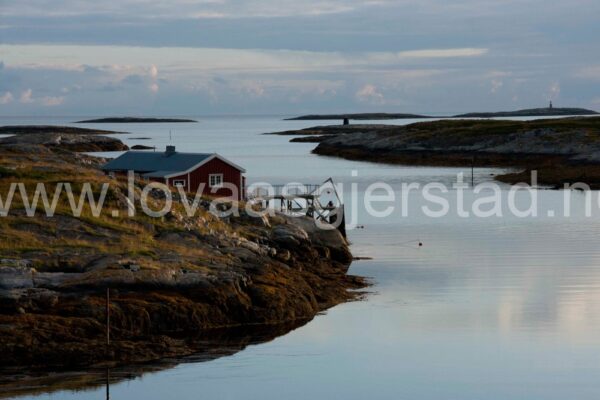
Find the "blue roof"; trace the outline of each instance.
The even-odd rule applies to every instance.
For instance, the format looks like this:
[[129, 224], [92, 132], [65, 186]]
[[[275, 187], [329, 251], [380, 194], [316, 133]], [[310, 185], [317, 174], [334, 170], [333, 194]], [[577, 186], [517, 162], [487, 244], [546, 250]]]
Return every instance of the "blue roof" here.
[[154, 172], [143, 173], [142, 176], [148, 178], [154, 177], [155, 178], [163, 178], [169, 175], [173, 174], [174, 171], [152, 171]]
[[137, 151], [128, 151], [117, 158], [112, 160], [101, 168], [106, 171], [128, 171], [130, 170], [138, 172], [160, 172], [163, 176], [172, 173], [186, 171], [216, 154], [204, 153], [187, 153], [175, 152], [171, 153], [161, 152]]

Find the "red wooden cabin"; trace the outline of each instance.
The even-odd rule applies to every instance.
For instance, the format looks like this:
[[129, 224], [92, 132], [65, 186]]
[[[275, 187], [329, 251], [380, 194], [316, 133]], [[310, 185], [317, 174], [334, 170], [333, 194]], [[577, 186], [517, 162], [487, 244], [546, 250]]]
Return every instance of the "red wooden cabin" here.
[[102, 168], [107, 174], [125, 174], [129, 171], [133, 171], [139, 177], [153, 181], [164, 183], [171, 186], [182, 186], [186, 191], [195, 193], [201, 188], [204, 195], [219, 197], [231, 197], [236, 200], [243, 200], [245, 191], [245, 169], [215, 153], [187, 153], [177, 152], [174, 146], [167, 146], [166, 152], [129, 151], [107, 163]]

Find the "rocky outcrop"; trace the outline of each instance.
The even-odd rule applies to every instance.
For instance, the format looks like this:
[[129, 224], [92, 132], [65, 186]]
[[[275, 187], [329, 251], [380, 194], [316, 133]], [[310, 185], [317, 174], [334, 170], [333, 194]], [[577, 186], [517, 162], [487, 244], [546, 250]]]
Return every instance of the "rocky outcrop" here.
[[90, 135], [122, 134], [126, 132], [113, 131], [66, 126], [46, 125], [14, 125], [12, 126], [0, 126], [0, 134], [5, 135], [17, 135], [40, 134], [67, 134]]
[[528, 170], [523, 174], [500, 175], [499, 179], [509, 182], [520, 182], [524, 179], [529, 180], [529, 170], [537, 169], [540, 184], [560, 185], [567, 182], [585, 182], [594, 187], [600, 187], [600, 117], [587, 117], [524, 121], [496, 120], [442, 120], [412, 124], [404, 126], [384, 125], [358, 125], [314, 127], [301, 130], [280, 132], [275, 134], [298, 136], [304, 141], [319, 142], [313, 152], [321, 155], [342, 157], [347, 159], [398, 164], [415, 165], [515, 167]]
[[[156, 241], [174, 242], [204, 250], [206, 262], [177, 254], [158, 254], [153, 258], [96, 255], [76, 268], [54, 264], [47, 256], [27, 259], [4, 259], [0, 265], [0, 340], [4, 365], [34, 365], [43, 366], [86, 365], [105, 361], [104, 347], [104, 296], [107, 288], [111, 289], [111, 333], [113, 342], [108, 350], [110, 360], [125, 362], [138, 361], [160, 356], [160, 349], [146, 354], [148, 346], [207, 329], [262, 323], [270, 324], [311, 318], [320, 311], [357, 296], [346, 289], [363, 287], [363, 280], [345, 275], [351, 256], [346, 242], [337, 230], [320, 231], [310, 219], [301, 218], [297, 220], [277, 216], [273, 229], [265, 227], [263, 221], [240, 218], [230, 223], [246, 234], [231, 236], [212, 235], [208, 238], [196, 232], [162, 232], [155, 237]], [[177, 347], [182, 356], [195, 351], [197, 347], [180, 342]], [[62, 253], [63, 264], [70, 255]]]
[[128, 150], [128, 147], [118, 139], [110, 137], [98, 135], [63, 133], [32, 133], [24, 135], [17, 135], [4, 138], [0, 138], [0, 146], [23, 151], [33, 146], [43, 146], [49, 148], [54, 148], [62, 150], [82, 152], [111, 151], [121, 151]]
[[[128, 200], [126, 182], [105, 176], [97, 167], [100, 161], [82, 153], [72, 153], [71, 146], [93, 143], [106, 143], [102, 137], [31, 134], [0, 140], [0, 192], [4, 194], [15, 180], [22, 181], [29, 193], [40, 181], [52, 187], [57, 182], [70, 182], [75, 190], [89, 181], [97, 199], [102, 184], [110, 185], [103, 205], [108, 215], [93, 216], [88, 208], [78, 218], [72, 215], [65, 195], [59, 199], [56, 213], [49, 218], [41, 211], [29, 218], [18, 199], [0, 225], [0, 347], [3, 367], [34, 368], [77, 368], [102, 363], [121, 364], [184, 356], [207, 348], [206, 341], [195, 341], [210, 331], [251, 325], [302, 324], [329, 307], [361, 296], [354, 290], [365, 286], [365, 281], [346, 274], [351, 258], [348, 245], [337, 231], [321, 231], [310, 218], [290, 218], [280, 215], [252, 216], [246, 213], [220, 218], [211, 213], [209, 200], [202, 199], [195, 214], [189, 217], [175, 192], [173, 209], [162, 218], [145, 217], [139, 204], [142, 182], [135, 182], [133, 204]], [[110, 345], [106, 346], [106, 289], [110, 292]], [[150, 194], [149, 207], [156, 210], [164, 203], [164, 196]], [[125, 217], [131, 206], [137, 211], [136, 217]], [[110, 210], [122, 212], [116, 217]]]

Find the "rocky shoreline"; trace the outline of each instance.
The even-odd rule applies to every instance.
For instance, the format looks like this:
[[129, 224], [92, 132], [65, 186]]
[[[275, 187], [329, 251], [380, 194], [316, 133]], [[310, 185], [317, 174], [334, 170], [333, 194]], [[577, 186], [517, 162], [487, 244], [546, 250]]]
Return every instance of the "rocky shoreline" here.
[[295, 136], [291, 141], [314, 142], [318, 144], [312, 153], [328, 156], [342, 157], [347, 159], [396, 164], [431, 166], [458, 166], [511, 167], [521, 171], [495, 177], [506, 183], [529, 182], [531, 169], [538, 171], [538, 183], [560, 188], [566, 183], [584, 182], [595, 188], [600, 188], [600, 117], [584, 117], [526, 121], [490, 120], [443, 120], [419, 123], [402, 126], [392, 125], [346, 125], [320, 126], [294, 131], [277, 132], [272, 134]]
[[121, 140], [103, 135], [112, 134], [124, 134], [125, 132], [110, 131], [63, 126], [30, 125], [32, 126], [4, 126], [0, 127], [0, 134], [13, 136], [0, 138], [0, 146], [6, 150], [11, 149], [19, 152], [38, 151], [49, 152], [47, 150], [73, 152], [91, 152], [114, 151], [124, 151], [130, 149]]
[[0, 126], [0, 134], [5, 135], [19, 135], [42, 134], [59, 134], [82, 135], [95, 135], [118, 134], [125, 134], [126, 132], [104, 130], [67, 126], [45, 125], [9, 125], [7, 126]]
[[[28, 217], [18, 199], [8, 216], [0, 219], [0, 347], [3, 371], [28, 371], [148, 362], [166, 357], [182, 357], [216, 348], [219, 343], [193, 339], [212, 331], [247, 326], [305, 323], [318, 313], [339, 303], [359, 298], [366, 281], [346, 274], [352, 258], [347, 242], [338, 231], [317, 229], [313, 220], [276, 215], [254, 218], [242, 211], [238, 216], [219, 218], [208, 211], [208, 201], [202, 200], [198, 214], [189, 218], [178, 203], [164, 218], [152, 218], [140, 215], [133, 218], [109, 216], [92, 217], [86, 210], [79, 219], [69, 215], [67, 202], [61, 198], [56, 215]], [[103, 183], [110, 183], [105, 209], [128, 209], [125, 183], [105, 176], [97, 169], [99, 159], [73, 153], [63, 147], [28, 142], [26, 151], [9, 143], [0, 143], [0, 193], [7, 194], [10, 183], [17, 179], [32, 191], [39, 180], [51, 185], [68, 180], [75, 187], [91, 181], [95, 190]], [[105, 303], [107, 288], [110, 292], [111, 344], [106, 344]], [[152, 198], [152, 209], [160, 209], [161, 198]], [[135, 187], [136, 196], [140, 195], [140, 186]]]

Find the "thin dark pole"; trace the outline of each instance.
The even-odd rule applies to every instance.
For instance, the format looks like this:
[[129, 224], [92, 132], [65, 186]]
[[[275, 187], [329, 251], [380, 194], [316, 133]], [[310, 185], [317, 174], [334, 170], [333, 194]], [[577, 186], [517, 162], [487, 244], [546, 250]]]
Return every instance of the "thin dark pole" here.
[[472, 158], [471, 173], [471, 185], [473, 188], [474, 184], [474, 167], [475, 157]]
[[110, 369], [108, 368], [106, 368], [106, 400], [109, 400], [110, 398]]
[[110, 290], [108, 287], [106, 290], [106, 338], [107, 350], [110, 343]]

